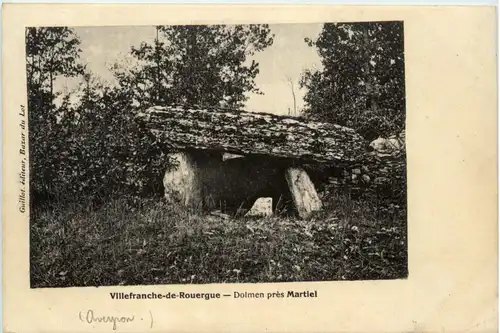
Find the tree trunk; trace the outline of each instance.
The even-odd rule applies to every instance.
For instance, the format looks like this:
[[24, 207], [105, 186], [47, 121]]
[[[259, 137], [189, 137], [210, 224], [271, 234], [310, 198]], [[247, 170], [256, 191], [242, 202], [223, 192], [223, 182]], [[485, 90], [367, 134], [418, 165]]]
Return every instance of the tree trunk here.
[[178, 107], [153, 107], [137, 115], [137, 121], [153, 134], [160, 145], [167, 151], [198, 150], [213, 151], [244, 155], [262, 155], [299, 161], [339, 164], [362, 160], [368, 143], [352, 129], [328, 123], [309, 122], [301, 118], [288, 117], [262, 113], [213, 110], [203, 109], [193, 109]]
[[53, 73], [51, 72], [49, 72], [50, 88], [50, 95], [52, 99], [52, 102], [54, 98], [53, 91]]
[[371, 57], [372, 53], [370, 49], [370, 42], [368, 34], [368, 31], [370, 27], [368, 23], [363, 31], [363, 40], [365, 55], [365, 83], [367, 96], [371, 110], [374, 112], [376, 112], [378, 108], [378, 104], [376, 98], [377, 93], [378, 95], [378, 88], [376, 87], [376, 83], [374, 79], [374, 74], [370, 74], [371, 70], [370, 69], [370, 65]]

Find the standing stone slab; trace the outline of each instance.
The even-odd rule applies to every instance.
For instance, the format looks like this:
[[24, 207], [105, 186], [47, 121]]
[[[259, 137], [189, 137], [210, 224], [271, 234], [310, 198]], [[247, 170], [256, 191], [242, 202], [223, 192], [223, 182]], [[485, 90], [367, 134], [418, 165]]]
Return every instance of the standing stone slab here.
[[286, 179], [296, 208], [298, 213], [301, 218], [306, 218], [310, 216], [312, 212], [322, 210], [322, 203], [311, 180], [306, 172], [300, 168], [291, 167], [286, 170]]
[[199, 208], [202, 202], [201, 184], [196, 162], [194, 158], [189, 153], [183, 152], [177, 153], [169, 154], [170, 159], [174, 161], [177, 164], [166, 171], [163, 180], [165, 195], [167, 202], [193, 208]]

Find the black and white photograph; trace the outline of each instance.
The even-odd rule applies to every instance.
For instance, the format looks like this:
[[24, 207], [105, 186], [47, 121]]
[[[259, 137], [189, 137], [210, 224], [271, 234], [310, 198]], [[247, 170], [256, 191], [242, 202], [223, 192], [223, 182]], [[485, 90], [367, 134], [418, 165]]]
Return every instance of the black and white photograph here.
[[24, 209], [29, 210], [30, 288], [46, 288], [189, 284], [311, 282], [408, 279], [405, 52], [404, 21], [371, 21], [280, 24], [117, 26], [33, 26], [25, 28], [29, 174], [29, 188]]

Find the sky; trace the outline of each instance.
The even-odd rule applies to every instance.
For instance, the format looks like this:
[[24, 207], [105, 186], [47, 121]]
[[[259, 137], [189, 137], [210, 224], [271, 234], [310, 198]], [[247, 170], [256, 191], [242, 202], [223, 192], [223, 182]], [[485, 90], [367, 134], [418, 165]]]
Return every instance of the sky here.
[[[322, 28], [323, 24], [282, 24], [278, 25], [270, 25], [271, 32], [275, 35], [273, 45], [251, 57], [259, 63], [260, 72], [255, 79], [256, 85], [264, 95], [250, 94], [245, 109], [249, 111], [267, 112], [277, 114], [287, 114], [289, 108], [293, 111], [293, 96], [289, 79], [293, 84], [296, 96], [297, 110], [304, 106], [303, 98], [305, 91], [300, 89], [299, 82], [302, 72], [306, 69], [320, 68], [320, 59], [315, 48], [309, 47], [304, 41], [304, 37], [316, 39]], [[112, 82], [114, 78], [109, 70], [111, 65], [124, 59], [129, 53], [131, 46], [139, 46], [142, 41], [151, 42], [155, 36], [155, 28], [151, 26], [134, 27], [78, 27], [73, 29], [81, 40], [81, 59], [83, 63], [87, 63], [90, 70], [98, 75], [105, 81]], [[70, 91], [78, 87], [78, 79], [71, 79], [60, 78], [54, 83], [57, 91]]]

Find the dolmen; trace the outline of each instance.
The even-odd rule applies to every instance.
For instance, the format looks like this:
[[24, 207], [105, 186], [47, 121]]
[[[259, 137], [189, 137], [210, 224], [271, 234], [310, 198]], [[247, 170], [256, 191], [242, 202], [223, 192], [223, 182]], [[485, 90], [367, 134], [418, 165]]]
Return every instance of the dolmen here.
[[258, 198], [272, 198], [272, 211], [277, 212], [291, 206], [301, 219], [310, 217], [313, 213], [321, 210], [323, 205], [309, 176], [303, 166], [310, 163], [333, 165], [341, 165], [359, 161], [366, 151], [366, 141], [352, 129], [329, 123], [312, 122], [301, 118], [253, 112], [188, 107], [182, 106], [155, 106], [137, 114], [136, 119], [156, 141], [167, 156], [166, 169], [163, 179], [166, 200], [171, 203], [194, 209], [244, 213], [248, 211]]

